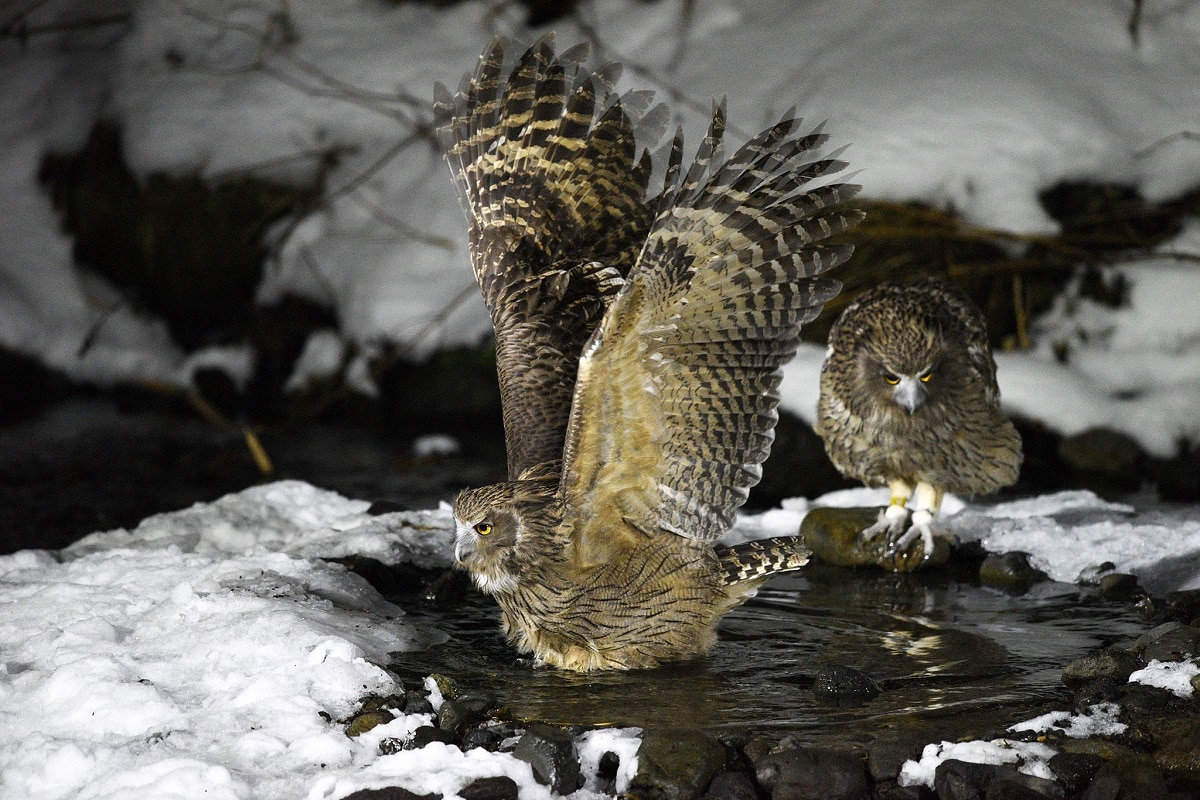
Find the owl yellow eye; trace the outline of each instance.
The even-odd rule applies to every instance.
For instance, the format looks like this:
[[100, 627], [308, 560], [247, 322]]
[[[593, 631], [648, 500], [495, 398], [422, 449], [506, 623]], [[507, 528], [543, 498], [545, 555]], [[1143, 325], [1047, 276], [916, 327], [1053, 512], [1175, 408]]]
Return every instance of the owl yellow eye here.
[[894, 375], [889, 375], [884, 376], [885, 381], [890, 385], [898, 385], [900, 381], [900, 378]]
[[924, 374], [919, 377], [919, 380], [924, 383], [928, 383], [932, 377], [933, 372], [929, 372]]
[[481, 536], [488, 536], [493, 530], [493, 525], [487, 522], [480, 522], [473, 526], [476, 533]]

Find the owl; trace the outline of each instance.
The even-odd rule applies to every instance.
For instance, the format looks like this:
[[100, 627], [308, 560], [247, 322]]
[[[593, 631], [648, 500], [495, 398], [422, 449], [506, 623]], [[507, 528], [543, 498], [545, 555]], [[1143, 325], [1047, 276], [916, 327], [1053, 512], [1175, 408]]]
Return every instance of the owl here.
[[522, 54], [504, 77], [505, 43], [495, 40], [454, 95], [439, 85], [435, 101], [439, 137], [467, 217], [471, 265], [493, 322], [508, 462], [508, 481], [459, 493], [454, 504], [456, 562], [498, 603], [509, 642], [542, 663], [577, 671], [641, 668], [702, 655], [713, 643], [719, 617], [748, 598], [769, 575], [803, 566], [809, 553], [795, 536], [725, 547], [717, 546], [761, 472], [773, 438], [781, 367], [796, 350], [800, 330], [841, 287], [823, 274], [850, 256], [850, 246], [823, 242], [857, 222], [861, 214], [842, 205], [857, 188], [829, 181], [809, 183], [845, 168], [844, 161], [816, 155], [827, 135], [801, 132], [791, 114], [723, 157], [724, 108], [715, 105], [707, 135], [686, 169], [680, 132], [663, 149], [653, 190], [654, 146], [665, 134], [668, 112], [645, 91], [614, 92], [619, 65], [584, 69], [585, 51], [577, 47], [556, 55], [553, 36], [545, 36]]
[[847, 307], [830, 331], [827, 355], [822, 366], [816, 428], [834, 465], [844, 474], [872, 486], [889, 486], [891, 503], [862, 535], [866, 541], [886, 533], [892, 552], [908, 552], [918, 538], [922, 540], [926, 559], [933, 551], [933, 520], [947, 491], [968, 496], [988, 494], [1015, 482], [1022, 459], [1021, 439], [1011, 422], [1000, 412], [996, 367], [982, 314], [969, 298], [943, 280], [925, 279], [910, 283], [884, 283], [866, 292]]

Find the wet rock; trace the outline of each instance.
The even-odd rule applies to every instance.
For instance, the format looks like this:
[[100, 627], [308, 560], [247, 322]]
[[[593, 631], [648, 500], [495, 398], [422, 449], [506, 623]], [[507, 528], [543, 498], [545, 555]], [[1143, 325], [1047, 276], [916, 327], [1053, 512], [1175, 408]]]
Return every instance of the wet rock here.
[[450, 732], [431, 725], [425, 725], [415, 729], [412, 736], [405, 745], [405, 749], [419, 749], [433, 742], [440, 742], [446, 744], [454, 744], [457, 738]]
[[1165, 611], [1175, 620], [1187, 623], [1200, 620], [1200, 589], [1169, 592], [1166, 596]]
[[1063, 788], [1053, 781], [1024, 774], [1009, 766], [988, 764], [978, 764], [950, 759], [937, 766], [933, 787], [941, 800], [1036, 800], [1061, 800], [1064, 796]]
[[457, 737], [461, 736], [466, 730], [479, 724], [489, 718], [489, 713], [496, 704], [496, 699], [492, 695], [469, 694], [454, 700], [448, 700], [444, 702], [438, 712], [438, 726], [442, 729], [452, 733]]
[[620, 766], [620, 758], [612, 751], [603, 753], [597, 764], [596, 781], [598, 791], [608, 794], [615, 794], [616, 777]]
[[1138, 583], [1136, 576], [1123, 573], [1111, 573], [1099, 578], [1098, 586], [1102, 596], [1109, 599], [1123, 601], [1131, 600], [1144, 593]]
[[1186, 777], [1194, 781], [1200, 781], [1200, 717], [1194, 714], [1187, 716], [1172, 714], [1164, 714], [1149, 725], [1150, 733], [1157, 747], [1153, 756], [1156, 766], [1173, 775]]
[[448, 700], [456, 698], [459, 693], [457, 685], [453, 680], [447, 676], [433, 672], [429, 677], [437, 687], [443, 698]]
[[721, 743], [709, 735], [697, 732], [667, 732], [650, 730], [644, 733], [637, 755], [638, 770], [631, 782], [628, 794], [641, 800], [690, 800], [701, 797], [714, 777], [725, 767], [726, 751]]
[[867, 746], [867, 765], [870, 776], [876, 781], [894, 781], [898, 776], [906, 760], [916, 760], [922, 749], [922, 744], [891, 739], [880, 738], [873, 741]]
[[342, 800], [442, 800], [443, 794], [417, 794], [401, 787], [384, 787], [376, 789], [366, 789], [357, 791], [345, 796]]
[[852, 667], [838, 664], [831, 664], [820, 667], [816, 674], [812, 690], [817, 697], [825, 701], [844, 702], [863, 702], [879, 695], [881, 690], [877, 683], [865, 673]]
[[1105, 428], [1093, 428], [1065, 438], [1058, 444], [1059, 455], [1073, 470], [1073, 484], [1103, 493], [1134, 491], [1141, 486], [1146, 455], [1136, 440], [1125, 434]]
[[741, 748], [742, 755], [751, 766], [756, 763], [774, 749], [777, 743], [775, 739], [763, 736], [752, 736]]
[[499, 748], [501, 737], [496, 731], [488, 728], [476, 728], [468, 731], [462, 736], [461, 747], [464, 751], [479, 748], [494, 752]]
[[707, 791], [703, 796], [704, 800], [758, 800], [759, 796], [752, 779], [745, 771], [724, 771], [717, 774], [713, 779]]
[[1015, 551], [1006, 553], [989, 555], [980, 566], [979, 575], [981, 583], [993, 587], [1019, 591], [1024, 590], [1035, 584], [1048, 579], [1046, 573], [1036, 569], [1029, 563], [1029, 554]]
[[868, 541], [862, 541], [861, 532], [878, 520], [880, 508], [858, 508], [814, 508], [806, 514], [800, 528], [800, 535], [816, 557], [827, 563], [842, 567], [865, 566], [879, 566], [891, 571], [906, 572], [947, 563], [950, 556], [950, 544], [944, 537], [935, 537], [934, 551], [929, 559], [925, 559], [923, 546], [915, 544], [909, 553], [889, 553], [889, 543], [883, 535]]
[[368, 711], [359, 714], [352, 718], [346, 728], [346, 735], [350, 737], [356, 737], [370, 730], [379, 725], [391, 722], [395, 717], [389, 710], [382, 710]]
[[1092, 681], [1101, 680], [1112, 682], [1125, 682], [1133, 671], [1141, 669], [1144, 665], [1138, 657], [1129, 651], [1113, 646], [1081, 658], [1069, 664], [1064, 668], [1062, 677], [1063, 683], [1069, 686], [1081, 686]]
[[1084, 790], [1091, 782], [1096, 773], [1104, 763], [1104, 759], [1096, 755], [1065, 752], [1060, 752], [1051, 757], [1048, 764], [1051, 770], [1069, 794], [1074, 795]]
[[1172, 693], [1163, 688], [1134, 683], [1130, 683], [1120, 687], [1119, 703], [1126, 717], [1132, 714], [1143, 715], [1155, 715], [1164, 709], [1173, 697]]
[[426, 713], [431, 714], [435, 712], [432, 704], [426, 695], [422, 691], [413, 690], [405, 693], [404, 699], [403, 710], [405, 714], [419, 714]]
[[527, 729], [518, 742], [513, 752], [514, 756], [530, 764], [536, 781], [550, 787], [552, 793], [569, 794], [581, 786], [580, 764], [572, 736], [562, 729], [547, 725], [536, 724]]
[[1161, 771], [1143, 757], [1114, 759], [1101, 766], [1092, 782], [1082, 796], [1082, 800], [1163, 800], [1171, 796]]
[[802, 747], [770, 754], [755, 764], [757, 781], [770, 792], [771, 800], [857, 800], [867, 797], [869, 791], [866, 768], [861, 758], [854, 754], [817, 748]]
[[901, 786], [894, 782], [877, 783], [873, 788], [871, 796], [872, 800], [927, 800], [929, 792], [925, 787], [917, 786]]
[[457, 792], [463, 800], [518, 800], [518, 786], [512, 778], [504, 776], [477, 779]]
[[1152, 660], [1167, 661], [1177, 661], [1189, 656], [1200, 655], [1200, 629], [1174, 621], [1155, 627], [1137, 639], [1130, 649], [1148, 662]]

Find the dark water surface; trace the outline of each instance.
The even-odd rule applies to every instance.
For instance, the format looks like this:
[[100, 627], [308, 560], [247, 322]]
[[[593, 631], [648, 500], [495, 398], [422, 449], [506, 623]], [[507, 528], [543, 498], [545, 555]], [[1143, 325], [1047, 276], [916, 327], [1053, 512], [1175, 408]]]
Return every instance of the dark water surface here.
[[[828, 745], [865, 743], [892, 729], [934, 741], [996, 731], [1041, 712], [1043, 706], [1070, 698], [1060, 681], [1062, 666], [1098, 647], [1135, 638], [1148, 627], [1129, 604], [1106, 600], [1084, 587], [1048, 582], [1017, 596], [942, 574], [894, 576], [875, 571], [853, 571], [817, 565], [770, 582], [752, 601], [724, 617], [718, 643], [705, 660], [653, 670], [581, 676], [534, 666], [516, 657], [497, 630], [498, 612], [491, 600], [475, 593], [447, 611], [412, 610], [410, 620], [442, 628], [451, 639], [424, 652], [398, 654], [394, 666], [409, 681], [434, 672], [448, 675], [466, 689], [495, 692], [516, 719], [564, 725], [631, 725], [643, 727], [801, 735], [805, 740]], [[810, 691], [816, 671], [824, 664], [844, 664], [868, 673], [884, 690], [880, 696], [863, 704], [838, 707], [820, 700]]]

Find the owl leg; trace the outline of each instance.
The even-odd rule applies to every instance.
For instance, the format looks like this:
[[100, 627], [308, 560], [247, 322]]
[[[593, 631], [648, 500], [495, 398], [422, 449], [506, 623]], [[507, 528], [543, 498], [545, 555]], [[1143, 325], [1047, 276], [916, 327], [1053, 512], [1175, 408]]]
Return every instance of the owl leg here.
[[881, 534], [885, 534], [890, 541], [901, 534], [908, 517], [906, 505], [910, 496], [913, 492], [913, 487], [904, 480], [897, 479], [889, 481], [890, 495], [890, 501], [889, 506], [881, 511], [878, 520], [873, 524], [861, 532], [861, 540], [865, 542], [872, 540]]
[[893, 543], [893, 552], [907, 552], [908, 548], [919, 538], [923, 541], [926, 560], [932, 555], [934, 548], [934, 534], [931, 522], [940, 509], [944, 495], [944, 491], [920, 480], [917, 484], [914, 495], [915, 499], [911, 527]]

